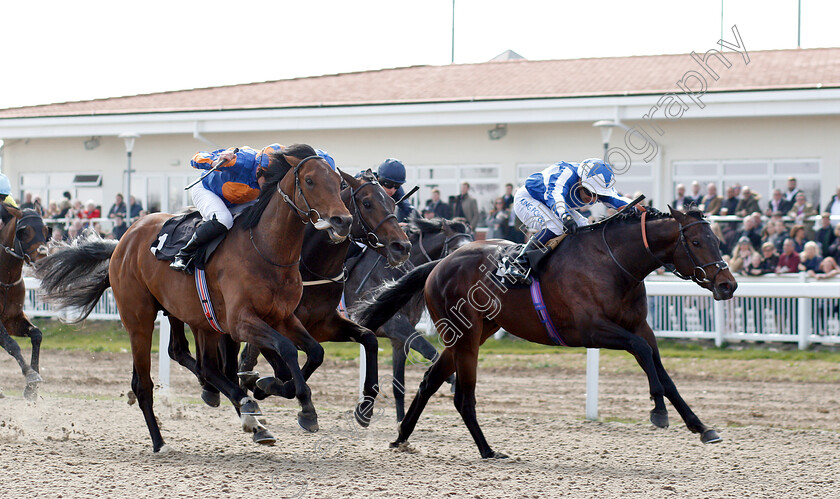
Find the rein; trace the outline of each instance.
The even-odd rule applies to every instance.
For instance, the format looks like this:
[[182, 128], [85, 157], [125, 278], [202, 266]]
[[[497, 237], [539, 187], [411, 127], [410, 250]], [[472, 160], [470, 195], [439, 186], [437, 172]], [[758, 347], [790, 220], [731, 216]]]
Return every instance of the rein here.
[[[665, 263], [652, 252], [647, 238], [646, 225], [646, 217], [648, 212], [642, 206], [641, 225], [641, 232], [644, 248], [654, 261], [677, 277], [683, 280], [691, 280], [700, 285], [713, 282], [708, 275], [704, 268], [715, 265], [718, 270], [715, 274], [715, 277], [722, 271], [728, 268], [728, 264], [722, 260], [720, 260], [700, 265], [695, 258], [688, 244], [688, 240], [685, 235], [685, 230], [695, 225], [702, 224], [710, 224], [709, 220], [703, 219], [692, 222], [684, 226], [680, 225], [679, 233], [680, 233], [679, 245], [686, 253], [694, 267], [692, 275], [688, 276], [680, 272], [674, 264]], [[617, 259], [611, 249], [606, 239], [606, 228], [609, 223], [604, 223], [602, 231], [602, 238], [610, 256], [615, 264], [626, 274], [638, 284], [644, 281], [637, 278], [624, 267]]]
[[[460, 237], [468, 237], [472, 241], [474, 241], [474, 236], [468, 233], [455, 233], [455, 234], [445, 239], [441, 250], [440, 259], [448, 255], [448, 247], [450, 242]], [[418, 241], [419, 247], [422, 253], [426, 259], [430, 262], [434, 261], [428, 253], [424, 246], [423, 241], [423, 232], [424, 231], [420, 230]]]

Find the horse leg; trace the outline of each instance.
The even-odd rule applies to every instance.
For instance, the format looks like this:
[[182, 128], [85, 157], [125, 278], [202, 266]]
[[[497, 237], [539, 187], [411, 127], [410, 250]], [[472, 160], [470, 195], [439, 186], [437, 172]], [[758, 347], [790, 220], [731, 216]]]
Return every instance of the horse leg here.
[[156, 311], [153, 304], [135, 304], [133, 314], [126, 313], [122, 317], [123, 323], [129, 334], [133, 360], [133, 370], [131, 386], [145, 419], [152, 440], [154, 452], [159, 452], [163, 446], [164, 442], [153, 409], [153, 385], [150, 373], [151, 365], [151, 347]]
[[432, 395], [437, 391], [442, 384], [455, 370], [454, 351], [450, 348], [445, 348], [436, 361], [426, 372], [415, 397], [399, 427], [398, 439], [390, 444], [391, 447], [398, 447], [407, 441], [414, 429], [418, 421], [421, 414]]
[[664, 401], [664, 388], [658, 375], [653, 356], [653, 348], [641, 337], [628, 331], [613, 323], [603, 323], [596, 326], [597, 331], [591, 335], [593, 345], [584, 345], [588, 347], [626, 350], [634, 356], [648, 378], [650, 394], [655, 406], [650, 412], [650, 420], [653, 425], [662, 428], [667, 428], [669, 424], [667, 411]]
[[220, 398], [218, 389], [206, 382], [200, 374], [200, 370], [195, 358], [191, 356], [188, 342], [185, 333], [184, 322], [169, 315], [170, 328], [171, 332], [168, 353], [170, 357], [195, 375], [203, 388], [201, 397], [208, 406], [217, 408], [220, 404]]
[[[278, 353], [290, 371], [295, 390], [295, 394], [301, 407], [298, 417], [298, 424], [306, 431], [314, 432], [318, 430], [317, 415], [311, 399], [311, 391], [306, 382], [298, 364], [297, 349], [293, 342], [270, 326], [258, 317], [251, 315], [242, 318], [237, 324], [234, 339], [251, 343], [262, 350], [271, 349]], [[308, 335], [299, 320], [292, 314], [283, 325], [283, 330], [293, 337], [300, 337], [304, 334]]]
[[[242, 387], [238, 384], [238, 357], [240, 344], [236, 342], [228, 335], [221, 335], [219, 343], [219, 349], [222, 359], [223, 370], [224, 374], [229, 381], [237, 386]], [[255, 422], [248, 419], [249, 425], [248, 431], [253, 431], [253, 441], [262, 445], [273, 445], [277, 440], [270, 431], [264, 426], [265, 420], [261, 418], [255, 418]]]
[[702, 443], [720, 443], [722, 440], [715, 430], [706, 427], [694, 413], [680, 395], [675, 385], [662, 364], [655, 337], [653, 331], [645, 321], [636, 334], [645, 339], [653, 351], [653, 361], [655, 365], [658, 376], [663, 386], [665, 395], [670, 401], [685, 422], [687, 427], [691, 432], [700, 434]]
[[34, 372], [27, 376], [27, 383], [23, 394], [26, 399], [32, 401], [37, 400], [38, 394], [38, 388], [42, 380], [39, 373], [39, 366], [40, 348], [43, 336], [41, 330], [31, 323], [25, 316], [21, 316], [20, 326], [18, 330], [21, 331], [21, 336], [29, 336], [32, 348], [31, 355], [30, 366]]
[[405, 373], [406, 355], [406, 346], [404, 342], [396, 338], [391, 338], [392, 348], [393, 378], [392, 382], [396, 413], [397, 423], [399, 423], [404, 419], [405, 415], [404, 401], [405, 397], [405, 381], [404, 377]]
[[[421, 354], [425, 358], [431, 362], [434, 362], [439, 354], [433, 345], [421, 334], [415, 330], [412, 325], [412, 330], [407, 342], [409, 347]], [[446, 382], [452, 385], [452, 391], [454, 394], [455, 384], [455, 374], [453, 374], [447, 378]]]
[[[375, 333], [341, 316], [335, 312], [324, 325], [332, 332], [330, 337], [334, 339], [349, 339], [358, 343], [364, 348], [366, 365], [365, 377], [363, 385], [363, 397], [354, 410], [355, 419], [363, 427], [368, 427], [372, 418], [375, 399], [378, 395], [380, 388], [378, 384], [378, 343]], [[398, 382], [395, 375], [394, 383]], [[395, 396], [397, 392], [395, 384]]]
[[31, 384], [36, 384], [43, 381], [37, 371], [33, 369], [30, 365], [26, 363], [23, 357], [18, 343], [11, 337], [4, 324], [0, 323], [0, 344], [18, 363], [24, 376], [25, 376], [28, 388]]

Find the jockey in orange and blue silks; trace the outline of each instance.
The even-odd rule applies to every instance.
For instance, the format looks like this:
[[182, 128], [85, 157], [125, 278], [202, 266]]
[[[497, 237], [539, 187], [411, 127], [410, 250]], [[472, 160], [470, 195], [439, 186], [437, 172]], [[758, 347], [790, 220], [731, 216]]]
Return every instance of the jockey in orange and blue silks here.
[[[263, 170], [268, 168], [272, 154], [282, 150], [284, 146], [274, 143], [258, 151], [246, 146], [240, 147], [237, 152], [233, 148], [197, 153], [190, 163], [195, 168], [209, 171], [218, 160], [222, 162], [200, 182], [190, 189], [193, 203], [201, 214], [204, 221], [196, 230], [191, 239], [179, 252], [170, 267], [180, 271], [187, 271], [189, 262], [199, 247], [211, 241], [231, 228], [233, 224], [233, 217], [230, 211], [230, 207], [255, 200], [259, 196]], [[316, 149], [316, 153], [327, 161], [334, 170], [335, 162], [326, 152]]]

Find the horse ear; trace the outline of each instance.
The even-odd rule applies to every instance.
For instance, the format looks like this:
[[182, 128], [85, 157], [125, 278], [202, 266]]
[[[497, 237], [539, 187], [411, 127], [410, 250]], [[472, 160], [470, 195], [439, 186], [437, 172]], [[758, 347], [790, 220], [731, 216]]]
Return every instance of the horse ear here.
[[360, 183], [355, 177], [346, 173], [337, 167], [336, 169], [344, 180], [350, 187], [354, 189], [359, 187]]
[[3, 208], [11, 215], [15, 218], [18, 219], [22, 217], [22, 212], [17, 208], [7, 203], [3, 203]]
[[686, 215], [682, 212], [673, 208], [669, 205], [668, 206], [668, 207], [673, 218], [675, 218], [678, 222], [682, 223]]

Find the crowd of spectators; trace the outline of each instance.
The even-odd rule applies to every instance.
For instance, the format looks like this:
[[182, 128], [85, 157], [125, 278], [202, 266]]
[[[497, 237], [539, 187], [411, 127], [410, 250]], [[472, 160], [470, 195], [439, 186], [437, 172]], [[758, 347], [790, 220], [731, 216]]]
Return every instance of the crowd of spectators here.
[[487, 227], [487, 239], [505, 239], [516, 242], [524, 242], [523, 226], [512, 211], [514, 185], [509, 183], [505, 185], [503, 194], [493, 200], [492, 205], [488, 209], [478, 206], [476, 199], [469, 195], [470, 185], [464, 181], [460, 186], [460, 194], [456, 196], [449, 196], [447, 203], [442, 200], [440, 190], [436, 188], [431, 191], [431, 199], [427, 200], [421, 214], [426, 218], [442, 217], [448, 219], [460, 219], [469, 224], [471, 228]]
[[[795, 177], [789, 177], [786, 190], [775, 189], [766, 202], [747, 186], [734, 185], [727, 188], [725, 197], [718, 196], [716, 184], [708, 184], [704, 195], [699, 182], [692, 182], [690, 196], [683, 184], [677, 185], [673, 206], [679, 209], [695, 206], [708, 215], [735, 215], [735, 217], [721, 217], [713, 222], [713, 230], [720, 240], [720, 248], [733, 273], [754, 276], [805, 272], [810, 278], [823, 279], [840, 275], [840, 224], [837, 219], [840, 214], [840, 185], [820, 215], [817, 208], [798, 187]], [[812, 220], [819, 215], [816, 225]]]
[[[60, 201], [50, 202], [45, 210], [39, 197], [33, 197], [31, 193], [25, 193], [21, 208], [33, 208], [41, 214], [45, 223], [53, 229], [52, 237], [53, 241], [68, 242], [80, 237], [85, 229], [90, 229], [96, 232], [105, 239], [120, 239], [128, 228], [128, 220], [133, 222], [147, 214], [142, 205], [134, 196], [130, 196], [128, 208], [121, 194], [117, 194], [113, 204], [105, 216], [102, 215], [102, 207], [91, 199], [84, 203], [78, 199], [73, 200], [70, 192], [65, 191]], [[130, 213], [130, 220], [125, 214]]]

